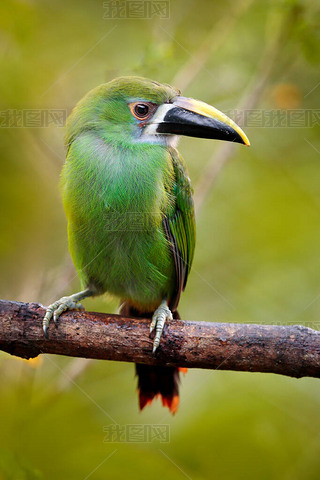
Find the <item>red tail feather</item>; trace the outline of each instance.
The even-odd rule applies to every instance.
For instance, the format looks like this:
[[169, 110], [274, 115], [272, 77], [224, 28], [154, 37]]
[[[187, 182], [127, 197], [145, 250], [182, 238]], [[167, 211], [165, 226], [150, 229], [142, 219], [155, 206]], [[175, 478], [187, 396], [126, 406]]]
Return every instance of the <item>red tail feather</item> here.
[[179, 403], [179, 391], [178, 387], [179, 383], [179, 368], [171, 367], [152, 366], [140, 364], [136, 364], [136, 371], [138, 378], [139, 406], [141, 411], [146, 405], [151, 404], [154, 398], [161, 396], [162, 404], [163, 406], [168, 407], [171, 413], [175, 414], [177, 411]]
[[[139, 406], [141, 410], [147, 405], [152, 403], [153, 399], [160, 396], [162, 401], [162, 405], [169, 408], [171, 413], [175, 414], [178, 408], [179, 402], [179, 372], [186, 374], [187, 368], [181, 368], [171, 367], [153, 366], [140, 364], [136, 364], [136, 373], [138, 377]], [[153, 312], [141, 312], [132, 307], [129, 303], [124, 302], [121, 308], [120, 312], [122, 315], [129, 316], [141, 317], [145, 318], [152, 317]], [[176, 310], [173, 314], [174, 318], [180, 319], [178, 312]], [[150, 348], [150, 356], [152, 354]]]

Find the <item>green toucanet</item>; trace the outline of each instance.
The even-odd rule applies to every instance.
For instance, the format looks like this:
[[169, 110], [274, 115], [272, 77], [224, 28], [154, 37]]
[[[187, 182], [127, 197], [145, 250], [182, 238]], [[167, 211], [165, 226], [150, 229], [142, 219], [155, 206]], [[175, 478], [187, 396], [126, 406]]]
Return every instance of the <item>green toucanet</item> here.
[[[175, 147], [180, 135], [224, 140], [250, 145], [246, 135], [233, 121], [214, 108], [202, 102], [184, 97], [173, 87], [143, 78], [132, 76], [117, 78], [90, 91], [77, 105], [68, 119], [66, 139], [67, 159], [62, 172], [63, 201], [68, 221], [68, 234], [70, 251], [81, 282], [82, 291], [68, 297], [63, 297], [48, 307], [43, 322], [44, 332], [47, 338], [50, 319], [57, 321], [63, 311], [82, 307], [79, 303], [84, 298], [109, 292], [121, 299], [123, 314], [151, 318], [150, 333], [154, 330], [153, 353], [158, 348], [162, 331], [166, 320], [178, 318], [177, 308], [181, 292], [185, 287], [192, 263], [195, 244], [195, 225], [192, 189], [185, 164]], [[161, 393], [163, 404], [175, 413], [178, 403], [178, 369], [143, 365], [136, 365], [139, 379], [140, 408], [151, 402], [154, 396]]]

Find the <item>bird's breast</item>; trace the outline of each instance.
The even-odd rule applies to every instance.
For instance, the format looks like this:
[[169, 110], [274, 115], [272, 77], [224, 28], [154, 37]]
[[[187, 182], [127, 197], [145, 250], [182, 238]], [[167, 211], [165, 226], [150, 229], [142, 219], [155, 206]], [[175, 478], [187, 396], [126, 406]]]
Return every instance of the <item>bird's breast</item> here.
[[168, 150], [159, 145], [137, 144], [120, 146], [106, 141], [92, 133], [87, 133], [80, 137], [71, 145], [63, 173], [64, 193], [65, 204], [68, 217], [84, 229], [93, 229], [110, 232], [138, 231], [142, 228], [147, 229], [158, 228], [167, 212], [174, 201], [172, 194], [174, 181], [172, 162]]

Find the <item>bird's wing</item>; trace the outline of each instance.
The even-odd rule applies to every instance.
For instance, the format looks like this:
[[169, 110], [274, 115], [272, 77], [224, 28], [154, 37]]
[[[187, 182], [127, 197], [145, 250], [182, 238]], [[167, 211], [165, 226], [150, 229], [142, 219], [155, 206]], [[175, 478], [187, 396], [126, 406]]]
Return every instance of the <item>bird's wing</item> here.
[[195, 218], [194, 211], [193, 192], [187, 172], [186, 166], [176, 150], [170, 148], [170, 152], [173, 164], [175, 179], [174, 190], [173, 194], [176, 200], [175, 207], [168, 215], [164, 217], [163, 222], [166, 235], [171, 245], [176, 271], [176, 287], [173, 296], [169, 300], [170, 308], [175, 311], [179, 302], [180, 296], [186, 285], [188, 276], [190, 272], [194, 254], [195, 242]]

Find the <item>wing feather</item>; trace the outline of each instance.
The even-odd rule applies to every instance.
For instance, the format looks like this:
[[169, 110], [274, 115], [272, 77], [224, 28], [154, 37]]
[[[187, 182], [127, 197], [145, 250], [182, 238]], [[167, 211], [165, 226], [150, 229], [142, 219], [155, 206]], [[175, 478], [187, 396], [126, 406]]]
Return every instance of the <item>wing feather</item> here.
[[170, 244], [175, 263], [176, 277], [175, 289], [169, 301], [170, 308], [175, 311], [178, 305], [181, 293], [185, 288], [192, 264], [194, 254], [195, 242], [195, 221], [193, 197], [193, 192], [185, 164], [175, 149], [170, 149], [175, 177], [174, 196], [176, 200], [175, 207], [171, 213], [163, 218], [163, 223], [165, 232]]

